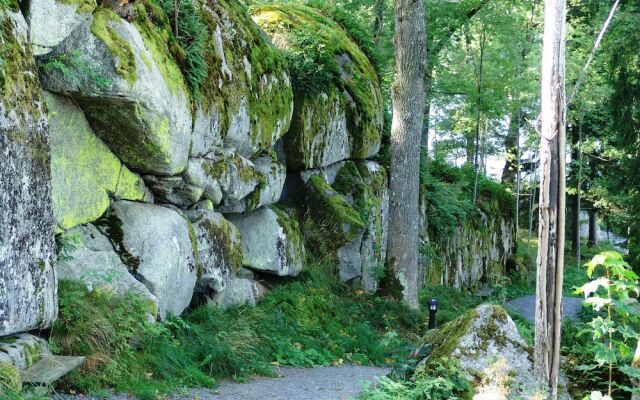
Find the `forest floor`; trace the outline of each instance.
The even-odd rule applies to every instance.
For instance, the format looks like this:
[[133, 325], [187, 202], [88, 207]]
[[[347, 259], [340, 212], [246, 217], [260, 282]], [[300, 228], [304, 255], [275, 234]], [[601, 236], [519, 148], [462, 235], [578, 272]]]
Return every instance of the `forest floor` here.
[[[341, 400], [352, 399], [361, 394], [365, 389], [375, 383], [377, 379], [388, 374], [391, 370], [383, 368], [350, 364], [338, 366], [307, 368], [281, 367], [277, 369], [278, 377], [274, 378], [262, 377], [252, 379], [245, 383], [225, 382], [215, 389], [187, 389], [168, 398], [172, 400], [315, 400]], [[54, 395], [53, 400], [94, 400], [94, 398], [68, 395]], [[126, 395], [115, 395], [109, 400], [127, 400], [131, 398]]]

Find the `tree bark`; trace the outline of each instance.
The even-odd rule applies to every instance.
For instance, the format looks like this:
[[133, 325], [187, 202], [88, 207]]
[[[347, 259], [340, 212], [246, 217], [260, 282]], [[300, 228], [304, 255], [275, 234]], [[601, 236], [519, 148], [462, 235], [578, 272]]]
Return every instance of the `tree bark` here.
[[[576, 194], [571, 196], [571, 215], [570, 234], [572, 245], [571, 254], [577, 258], [578, 254], [580, 241], [580, 204], [579, 194], [581, 177], [580, 177], [579, 168], [576, 172]], [[572, 164], [572, 171], [574, 170], [573, 166], [574, 162], [579, 165], [580, 161], [580, 136], [579, 129], [582, 129], [574, 124], [571, 128], [572, 150], [571, 154]]]
[[551, 399], [557, 399], [557, 388], [560, 360], [560, 343], [562, 308], [562, 291], [565, 236], [565, 143], [566, 139], [565, 76], [566, 0], [546, 0], [545, 5], [545, 18], [542, 61], [541, 93], [540, 193], [539, 216], [539, 243], [537, 265], [534, 366], [534, 374], [539, 381], [550, 389]]
[[383, 21], [385, 5], [385, 0], [376, 0], [375, 7], [375, 12], [373, 30], [373, 43], [378, 44], [383, 25]]
[[589, 222], [588, 223], [588, 238], [587, 247], [594, 247], [598, 245], [598, 233], [597, 214], [597, 210], [591, 207], [588, 211]]
[[397, 73], [392, 91], [393, 113], [391, 136], [390, 205], [389, 216], [389, 239], [387, 257], [387, 262], [393, 273], [390, 281], [385, 282], [395, 297], [402, 297], [411, 308], [419, 309], [417, 280], [418, 258], [419, 187], [420, 144], [426, 94], [425, 86], [426, 46], [425, 13], [423, 0], [395, 0], [395, 32], [394, 43]]

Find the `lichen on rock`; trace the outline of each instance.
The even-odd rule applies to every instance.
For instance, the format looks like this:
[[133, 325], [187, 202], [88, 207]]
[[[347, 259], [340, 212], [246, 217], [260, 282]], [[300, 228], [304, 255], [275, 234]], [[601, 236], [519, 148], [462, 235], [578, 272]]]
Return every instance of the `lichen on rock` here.
[[[285, 138], [288, 166], [295, 169], [308, 169], [326, 166], [347, 158], [360, 159], [369, 157], [379, 151], [383, 121], [382, 97], [376, 72], [365, 55], [338, 24], [309, 7], [295, 4], [277, 5], [256, 6], [250, 12], [257, 24], [269, 34], [274, 44], [288, 57], [310, 53], [311, 62], [316, 64], [316, 70], [329, 75], [330, 85], [321, 88], [307, 87], [300, 83], [295, 87], [294, 114], [291, 127]], [[298, 81], [295, 68], [293, 81]]]

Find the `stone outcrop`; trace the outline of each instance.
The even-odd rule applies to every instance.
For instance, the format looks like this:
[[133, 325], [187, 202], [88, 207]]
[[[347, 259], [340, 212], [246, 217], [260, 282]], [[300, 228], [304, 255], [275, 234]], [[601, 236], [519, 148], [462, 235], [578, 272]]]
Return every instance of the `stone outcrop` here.
[[68, 229], [98, 219], [109, 206], [112, 198], [140, 201], [151, 198], [141, 178], [129, 170], [92, 131], [81, 110], [70, 99], [45, 92], [46, 103], [49, 111], [53, 208], [57, 226], [61, 229]]
[[39, 361], [42, 356], [50, 354], [49, 347], [47, 341], [38, 337], [28, 334], [21, 333], [3, 338], [0, 338], [0, 363], [5, 363], [13, 365], [19, 370], [25, 370]]
[[224, 290], [217, 293], [212, 297], [208, 299], [209, 304], [214, 304], [224, 309], [235, 306], [250, 305], [255, 306], [266, 290], [262, 285], [251, 280], [243, 278], [232, 278], [228, 283]]
[[[252, 15], [257, 24], [267, 32], [276, 47], [285, 52], [304, 52], [310, 50], [304, 46], [322, 47], [324, 55], [334, 59], [322, 66], [334, 78], [325, 87], [312, 90], [294, 87], [295, 96], [293, 117], [290, 128], [283, 141], [289, 168], [300, 170], [324, 167], [345, 159], [364, 159], [377, 153], [380, 145], [383, 122], [382, 98], [376, 73], [369, 60], [341, 27], [312, 8], [295, 4], [258, 6], [252, 9]], [[313, 42], [296, 40], [298, 37], [313, 38]]]
[[166, 44], [153, 27], [146, 26], [150, 21], [139, 20], [135, 25], [123, 20], [108, 8], [97, 8], [90, 20], [80, 24], [70, 35], [39, 60], [45, 88], [52, 92], [65, 94], [72, 97], [82, 108], [95, 131], [127, 166], [135, 170], [163, 175], [169, 175], [181, 172], [185, 169], [191, 144], [191, 119], [189, 95], [185, 81], [180, 70], [170, 54]]
[[197, 278], [197, 269], [195, 253], [197, 246], [193, 231], [189, 221], [172, 209], [160, 206], [126, 201], [116, 201], [102, 219], [96, 222], [97, 226], [109, 239], [130, 273], [143, 283], [158, 300], [158, 313], [162, 319], [170, 314], [180, 315], [190, 303]]
[[439, 284], [463, 288], [473, 288], [485, 283], [491, 283], [496, 276], [505, 274], [509, 262], [515, 255], [516, 244], [515, 221], [512, 216], [507, 216], [496, 213], [489, 214], [479, 210], [481, 220], [469, 222], [455, 228], [454, 233], [448, 237], [440, 237], [431, 242], [437, 256], [430, 259], [426, 272], [426, 280], [428, 284]]
[[299, 230], [297, 221], [286, 211], [275, 206], [264, 207], [246, 214], [228, 216], [230, 221], [237, 227], [240, 232], [243, 251], [243, 265], [251, 269], [280, 276], [295, 276], [300, 272], [306, 257], [304, 245]]
[[282, 56], [265, 40], [257, 26], [252, 22], [246, 10], [238, 4], [208, 0], [203, 0], [203, 13], [208, 35], [206, 46], [207, 77], [201, 89], [203, 98], [198, 103], [194, 125], [192, 155], [199, 158], [218, 147], [234, 149], [242, 156], [251, 158], [261, 151], [272, 147], [279, 138], [287, 132], [290, 124], [293, 107], [293, 97], [290, 79]]
[[31, 53], [26, 22], [20, 13], [16, 11], [0, 12], [0, 222], [0, 336], [49, 326], [57, 314], [56, 283], [52, 262], [55, 250], [54, 246], [53, 213], [51, 207], [51, 189], [49, 133], [42, 90], [38, 82], [38, 72]]
[[416, 374], [420, 374], [431, 363], [445, 357], [458, 362], [460, 366], [474, 386], [473, 400], [489, 399], [496, 400], [504, 400], [516, 398], [531, 399], [545, 398], [544, 392], [540, 390], [533, 376], [533, 349], [521, 337], [514, 322], [502, 307], [495, 305], [482, 305], [436, 330], [429, 331], [423, 339], [424, 346], [430, 346], [429, 355], [420, 362]]

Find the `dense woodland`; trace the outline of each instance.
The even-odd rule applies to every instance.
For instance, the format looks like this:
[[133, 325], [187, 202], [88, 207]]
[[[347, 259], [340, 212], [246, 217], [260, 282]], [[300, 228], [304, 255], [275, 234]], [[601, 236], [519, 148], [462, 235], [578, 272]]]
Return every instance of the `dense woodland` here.
[[[271, 375], [273, 365], [308, 367], [353, 363], [389, 366], [393, 373], [360, 396], [361, 400], [473, 399], [475, 381], [456, 360], [446, 355], [422, 365], [437, 340], [448, 340], [427, 332], [430, 299], [438, 299], [437, 326], [464, 326], [471, 310], [483, 303], [501, 304], [536, 292], [536, 283], [560, 270], [560, 278], [541, 295], [559, 308], [562, 295], [586, 299], [576, 319], [546, 322], [550, 309], [536, 310], [536, 323], [509, 309], [518, 332], [536, 360], [536, 377], [541, 378], [541, 314], [548, 329], [557, 330], [556, 356], [564, 399], [640, 399], [640, 317], [638, 276], [640, 272], [640, 1], [567, 0], [561, 33], [566, 34], [566, 50], [558, 61], [566, 65], [564, 101], [557, 111], [566, 133], [566, 154], [556, 154], [557, 182], [566, 182], [566, 219], [557, 217], [561, 228], [544, 238], [539, 222], [547, 209], [538, 205], [549, 189], [541, 178], [543, 116], [540, 85], [546, 67], [556, 73], [563, 68], [544, 64], [545, 8], [565, 1], [519, 0], [295, 0], [282, 2], [218, 0], [244, 18], [253, 15], [262, 32], [278, 46], [277, 25], [268, 19], [271, 13], [284, 13], [290, 41], [277, 59], [257, 44], [253, 66], [258, 69], [282, 68], [289, 72], [294, 100], [271, 105], [280, 111], [299, 99], [320, 95], [332, 84], [350, 94], [359, 114], [373, 120], [379, 107], [383, 111], [382, 146], [371, 159], [387, 169], [390, 183], [388, 251], [376, 270], [374, 291], [339, 281], [331, 252], [339, 239], [305, 235], [306, 257], [300, 276], [259, 275], [269, 290], [257, 305], [222, 308], [191, 303], [185, 314], [150, 324], [148, 302], [132, 293], [122, 298], [72, 281], [59, 281], [59, 318], [43, 332], [54, 354], [87, 355], [87, 363], [49, 388], [18, 388], [16, 372], [0, 363], [0, 398], [15, 400], [49, 398], [54, 392], [85, 393], [108, 399], [113, 391], [129, 393], [143, 399], [159, 399], [183, 387], [214, 387], [223, 379], [243, 381], [255, 375]], [[137, 7], [130, 19], [140, 26], [140, 6], [152, 29], [157, 28], [182, 76], [194, 109], [219, 91], [208, 69], [214, 57], [200, 0], [168, 0], [102, 1], [56, 0], [62, 3], [102, 8]], [[498, 274], [484, 272], [470, 285], [446, 274], [452, 239], [464, 229], [489, 237], [504, 219], [514, 223], [513, 253]], [[322, 182], [315, 186], [356, 200], [348, 221], [368, 221], [367, 207], [381, 208], [370, 191], [380, 182], [369, 182], [361, 168], [349, 175], [341, 171], [331, 186]], [[55, 73], [76, 79], [78, 72], [98, 88], [111, 85], [100, 71], [73, 55], [38, 58], [42, 80]], [[278, 213], [278, 219], [291, 218], [286, 226], [306, 233], [323, 224], [311, 212], [289, 212], [309, 197], [290, 197]], [[5, 70], [17, 53], [8, 46], [10, 28], [0, 28], [0, 90], [17, 83]], [[370, 63], [357, 59], [354, 64], [364, 72], [348, 79], [336, 54], [359, 48]], [[540, 391], [526, 398], [561, 398], [551, 365]], [[69, 259], [79, 244], [60, 230], [56, 240], [58, 261]], [[375, 105], [364, 88], [374, 75], [383, 97]], [[25, 1], [0, 0], [0, 22], [5, 11], [29, 8]], [[245, 202], [249, 212], [261, 201], [260, 191]], [[549, 241], [560, 256], [541, 251]], [[489, 286], [492, 290], [482, 298], [474, 293]], [[259, 155], [276, 158], [269, 146]], [[320, 16], [304, 18], [308, 7]], [[326, 208], [346, 208], [328, 200]], [[329, 21], [348, 34], [346, 40]], [[549, 260], [549, 273], [541, 266]]]

